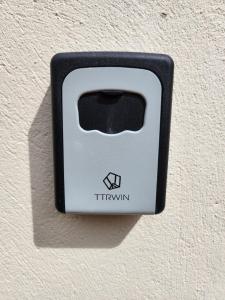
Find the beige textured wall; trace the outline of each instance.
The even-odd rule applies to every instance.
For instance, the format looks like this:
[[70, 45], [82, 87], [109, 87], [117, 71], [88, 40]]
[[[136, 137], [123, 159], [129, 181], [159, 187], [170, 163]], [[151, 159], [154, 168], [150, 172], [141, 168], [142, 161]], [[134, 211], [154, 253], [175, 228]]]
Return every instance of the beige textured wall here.
[[[1, 49], [0, 54], [0, 131], [1, 135], [0, 158], [0, 299], [166, 299], [225, 299], [225, 178], [224, 173], [225, 155], [225, 2], [217, 0], [170, 1], [110, 0], [89, 1], [45, 0], [0, 0]], [[175, 60], [175, 76], [166, 210], [161, 215], [136, 217], [109, 217], [65, 216], [55, 212], [53, 198], [53, 177], [49, 63], [52, 56], [59, 51], [79, 51], [84, 50], [121, 50], [168, 53]]]

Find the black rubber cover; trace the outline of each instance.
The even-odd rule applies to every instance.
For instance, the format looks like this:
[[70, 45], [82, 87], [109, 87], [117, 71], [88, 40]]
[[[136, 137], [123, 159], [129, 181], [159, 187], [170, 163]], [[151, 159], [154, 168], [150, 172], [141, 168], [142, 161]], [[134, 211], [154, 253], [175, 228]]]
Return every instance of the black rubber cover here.
[[76, 69], [90, 67], [115, 67], [138, 68], [149, 70], [155, 73], [158, 77], [162, 85], [162, 97], [161, 108], [160, 131], [158, 165], [157, 191], [156, 202], [156, 209], [155, 213], [159, 213], [164, 209], [165, 205], [166, 184], [167, 176], [169, 141], [172, 98], [173, 72], [174, 66], [173, 60], [168, 55], [144, 53], [122, 52], [75, 52], [73, 53], [60, 53], [55, 55], [51, 61], [51, 80], [52, 98], [53, 120], [53, 134], [54, 156], [55, 178], [55, 190], [56, 208], [61, 212], [65, 212], [64, 183], [63, 147], [63, 131], [62, 108], [62, 85], [67, 74]]
[[144, 122], [145, 108], [146, 105], [145, 100], [141, 95], [133, 92], [117, 90], [102, 90], [98, 91], [87, 92], [81, 96], [78, 101], [79, 121], [81, 128], [88, 131], [91, 130], [97, 130], [104, 133], [110, 134], [114, 134], [119, 133], [126, 130], [135, 131], [140, 130], [142, 127]]

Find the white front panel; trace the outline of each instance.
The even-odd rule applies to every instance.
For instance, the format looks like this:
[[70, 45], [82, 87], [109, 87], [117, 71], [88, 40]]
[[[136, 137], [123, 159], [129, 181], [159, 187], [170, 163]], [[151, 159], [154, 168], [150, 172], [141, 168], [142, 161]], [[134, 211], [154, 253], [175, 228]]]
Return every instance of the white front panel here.
[[[113, 67], [98, 67], [94, 68], [84, 68], [75, 70], [68, 74], [64, 81], [62, 93], [63, 105], [63, 130], [64, 152], [65, 212], [90, 213], [155, 213], [157, 174], [159, 138], [160, 124], [161, 98], [162, 89], [160, 81], [155, 74], [147, 70], [131, 68]], [[95, 130], [87, 132], [80, 127], [77, 102], [81, 95], [89, 91], [101, 90], [104, 89], [115, 89], [131, 91], [141, 94], [146, 100], [145, 118], [143, 127], [138, 131], [126, 131], [116, 134], [105, 134]], [[115, 173], [121, 176], [120, 188], [108, 190], [103, 180], [109, 172]]]

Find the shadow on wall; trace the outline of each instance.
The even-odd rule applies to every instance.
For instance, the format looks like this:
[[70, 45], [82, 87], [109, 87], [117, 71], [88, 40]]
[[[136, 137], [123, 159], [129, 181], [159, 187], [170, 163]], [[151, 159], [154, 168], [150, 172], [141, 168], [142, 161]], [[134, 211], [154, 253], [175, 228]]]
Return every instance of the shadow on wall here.
[[129, 232], [138, 220], [140, 216], [91, 216], [67, 215], [57, 212], [54, 205], [53, 159], [52, 138], [51, 94], [49, 87], [29, 131], [29, 146], [30, 168], [31, 179], [32, 199], [33, 227], [34, 242], [37, 247], [45, 247], [64, 248], [68, 247], [75, 248], [110, 248], [119, 245]]

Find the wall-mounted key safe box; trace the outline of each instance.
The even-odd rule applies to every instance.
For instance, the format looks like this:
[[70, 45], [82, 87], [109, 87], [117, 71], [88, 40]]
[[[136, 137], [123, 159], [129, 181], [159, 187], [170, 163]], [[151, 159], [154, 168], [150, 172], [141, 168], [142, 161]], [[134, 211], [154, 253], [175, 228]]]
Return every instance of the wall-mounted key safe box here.
[[173, 74], [173, 61], [169, 56], [157, 54], [106, 52], [85, 52], [83, 53], [63, 53], [55, 55], [51, 62], [51, 73], [54, 143], [55, 185], [56, 207], [60, 212], [83, 214], [152, 214], [162, 212], [165, 202], [169, 139]]

